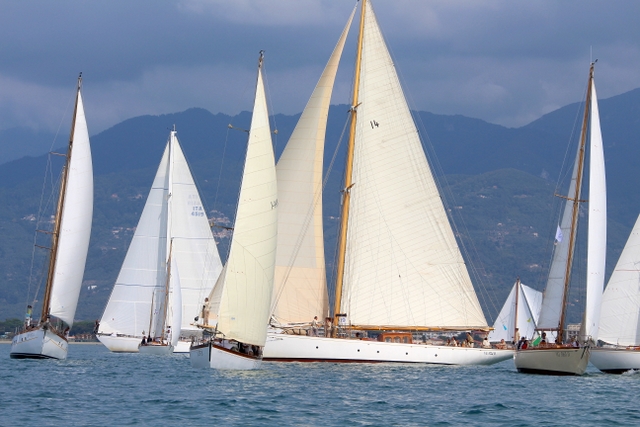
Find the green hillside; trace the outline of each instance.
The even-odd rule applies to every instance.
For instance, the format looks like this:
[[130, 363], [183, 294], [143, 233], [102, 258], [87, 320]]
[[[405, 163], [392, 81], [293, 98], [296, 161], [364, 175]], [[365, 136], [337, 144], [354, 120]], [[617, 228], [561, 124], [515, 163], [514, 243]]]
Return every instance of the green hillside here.
[[[430, 160], [439, 179], [446, 205], [453, 220], [483, 306], [490, 321], [495, 317], [516, 277], [534, 288], [543, 289], [555, 230], [554, 213], [560, 199], [553, 197], [573, 123], [569, 118], [580, 107], [572, 105], [549, 114], [525, 127], [512, 129], [460, 116], [443, 116], [422, 112], [416, 114]], [[94, 223], [84, 283], [76, 316], [77, 320], [92, 320], [100, 317], [136, 226], [171, 127], [175, 124], [210, 218], [223, 225], [232, 225], [246, 141], [245, 132], [228, 129], [229, 122], [239, 129], [248, 127], [251, 114], [244, 112], [233, 118], [222, 114], [214, 115], [201, 108], [174, 114], [137, 117], [123, 122], [91, 138], [94, 161], [95, 183]], [[3, 237], [0, 243], [0, 319], [22, 317], [28, 294], [32, 300], [38, 286], [36, 282], [29, 284], [29, 277], [41, 274], [45, 253], [33, 246], [47, 156], [22, 158], [0, 165], [0, 227]], [[640, 195], [631, 190], [640, 177], [634, 161], [640, 154], [638, 146], [640, 89], [600, 102], [608, 172], [609, 197], [609, 272], [613, 266], [640, 209]], [[328, 124], [325, 170], [338, 146], [336, 166], [329, 176], [324, 199], [326, 250], [329, 276], [333, 265], [345, 143], [338, 145], [349, 109], [345, 106], [332, 106]], [[277, 153], [281, 152], [299, 116], [276, 115], [273, 119], [279, 129], [274, 141]], [[221, 228], [213, 228], [222, 258], [226, 258], [229, 232]], [[570, 316], [573, 322], [579, 318], [581, 293], [573, 292]], [[35, 258], [33, 271], [31, 265], [32, 254]], [[54, 161], [53, 170], [61, 166]]]

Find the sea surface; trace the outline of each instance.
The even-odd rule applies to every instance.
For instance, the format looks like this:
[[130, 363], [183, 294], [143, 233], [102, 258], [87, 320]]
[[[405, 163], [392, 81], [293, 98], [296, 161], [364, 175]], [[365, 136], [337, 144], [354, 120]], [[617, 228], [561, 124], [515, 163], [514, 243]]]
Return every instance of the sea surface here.
[[68, 359], [64, 361], [42, 360], [14, 360], [9, 358], [10, 344], [0, 344], [0, 426], [354, 426], [531, 426], [640, 425], [640, 374], [607, 375], [591, 367], [584, 377], [553, 377], [518, 374], [511, 360], [487, 367], [462, 367], [403, 364], [328, 364], [264, 363], [261, 371], [225, 372], [192, 369], [188, 355], [165, 357], [110, 353], [103, 345], [70, 345]]

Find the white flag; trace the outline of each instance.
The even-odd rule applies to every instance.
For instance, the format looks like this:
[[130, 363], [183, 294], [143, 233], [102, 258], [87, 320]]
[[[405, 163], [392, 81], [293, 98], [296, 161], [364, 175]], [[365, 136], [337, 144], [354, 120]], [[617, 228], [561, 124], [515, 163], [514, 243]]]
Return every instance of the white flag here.
[[563, 237], [563, 234], [561, 229], [559, 225], [558, 224], [557, 229], [555, 239], [558, 243], [562, 241]]

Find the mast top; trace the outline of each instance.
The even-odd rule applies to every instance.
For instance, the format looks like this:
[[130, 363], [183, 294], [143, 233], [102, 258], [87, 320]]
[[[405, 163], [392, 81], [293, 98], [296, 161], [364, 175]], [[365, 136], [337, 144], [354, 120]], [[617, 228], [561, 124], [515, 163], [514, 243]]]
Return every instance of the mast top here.
[[264, 57], [264, 50], [260, 50], [259, 53], [258, 69], [262, 68]]

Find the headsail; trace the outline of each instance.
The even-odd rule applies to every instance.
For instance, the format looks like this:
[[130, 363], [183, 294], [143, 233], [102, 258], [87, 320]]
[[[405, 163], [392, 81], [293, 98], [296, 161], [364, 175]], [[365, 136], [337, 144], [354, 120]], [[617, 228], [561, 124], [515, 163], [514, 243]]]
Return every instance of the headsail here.
[[328, 302], [325, 266], [322, 209], [323, 159], [327, 118], [336, 72], [355, 11], [355, 7], [315, 89], [296, 126], [277, 164], [279, 210], [278, 215], [278, 244], [275, 273], [272, 313], [280, 323], [307, 322], [316, 315], [322, 318], [328, 314]]
[[[234, 229], [228, 260], [222, 277], [216, 285], [221, 286], [217, 330], [228, 339], [233, 339], [252, 345], [264, 346], [266, 339], [266, 330], [270, 315], [270, 305], [272, 297], [277, 237], [277, 216], [278, 200], [275, 164], [267, 106], [262, 76], [262, 56], [258, 72], [255, 101]], [[211, 296], [217, 293], [215, 288]]]
[[486, 328], [487, 324], [448, 219], [393, 64], [370, 4], [366, 3], [358, 104], [350, 206], [348, 221], [345, 266], [341, 311], [348, 314], [350, 323], [357, 325], [379, 325], [393, 327], [417, 327]]

